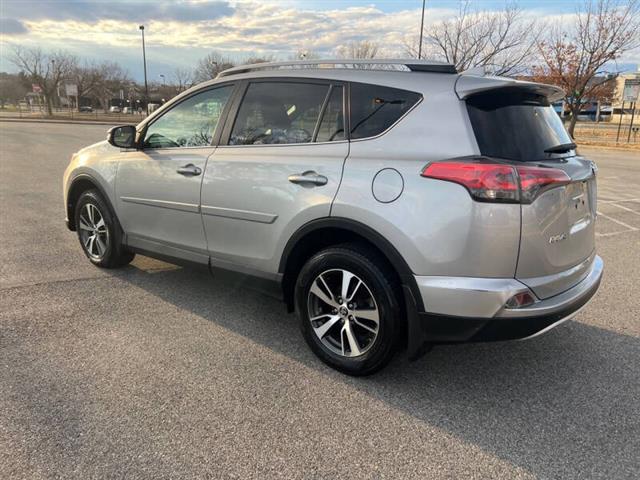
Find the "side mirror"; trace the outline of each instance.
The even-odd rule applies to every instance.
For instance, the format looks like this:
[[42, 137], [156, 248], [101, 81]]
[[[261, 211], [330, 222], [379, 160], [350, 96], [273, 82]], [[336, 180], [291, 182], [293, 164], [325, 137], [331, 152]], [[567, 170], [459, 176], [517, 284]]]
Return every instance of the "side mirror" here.
[[118, 126], [111, 128], [108, 132], [107, 141], [112, 145], [116, 147], [123, 148], [136, 148], [136, 130], [135, 126], [129, 125], [125, 125], [123, 126]]

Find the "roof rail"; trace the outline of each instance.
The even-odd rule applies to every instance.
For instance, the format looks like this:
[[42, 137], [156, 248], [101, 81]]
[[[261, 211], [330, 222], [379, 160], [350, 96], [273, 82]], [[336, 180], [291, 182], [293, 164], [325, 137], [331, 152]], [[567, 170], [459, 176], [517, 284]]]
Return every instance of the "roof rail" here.
[[312, 68], [364, 69], [373, 70], [381, 70], [404, 71], [436, 73], [456, 74], [458, 73], [454, 65], [442, 62], [428, 60], [406, 59], [369, 59], [365, 60], [361, 59], [324, 59], [320, 60], [308, 60], [281, 62], [271, 62], [246, 65], [239, 66], [227, 69], [218, 74], [218, 78], [261, 70], [295, 69]]

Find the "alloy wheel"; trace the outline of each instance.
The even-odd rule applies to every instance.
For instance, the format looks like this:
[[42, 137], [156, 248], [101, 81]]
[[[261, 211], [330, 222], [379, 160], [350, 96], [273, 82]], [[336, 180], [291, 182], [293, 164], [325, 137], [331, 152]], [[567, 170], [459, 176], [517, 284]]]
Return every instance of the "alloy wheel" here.
[[97, 206], [91, 203], [86, 203], [82, 208], [79, 218], [80, 239], [87, 253], [94, 259], [99, 260], [105, 255], [109, 245], [109, 232], [104, 220], [103, 216]]
[[335, 354], [345, 357], [357, 357], [363, 355], [373, 346], [378, 335], [380, 322], [378, 306], [371, 291], [365, 282], [353, 273], [343, 269], [332, 269], [321, 273], [315, 278], [309, 291], [307, 303], [309, 317], [313, 330], [324, 346]]

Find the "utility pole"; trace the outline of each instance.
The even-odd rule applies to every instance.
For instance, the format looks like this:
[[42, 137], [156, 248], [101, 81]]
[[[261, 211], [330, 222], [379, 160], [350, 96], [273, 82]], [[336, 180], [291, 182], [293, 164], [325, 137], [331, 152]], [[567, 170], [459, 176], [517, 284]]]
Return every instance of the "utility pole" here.
[[143, 63], [144, 67], [144, 72], [145, 94], [145, 99], [147, 111], [148, 113], [148, 104], [149, 100], [148, 91], [147, 74], [146, 57], [145, 45], [144, 34], [144, 25], [140, 25], [139, 28], [141, 30], [142, 36]]
[[631, 132], [632, 132], [634, 120], [635, 113], [636, 107], [636, 103], [638, 102], [633, 102], [632, 107], [632, 114], [628, 131], [628, 134], [627, 143], [630, 143]]
[[[55, 77], [56, 77], [55, 70], [55, 59], [51, 59], [51, 77], [53, 80], [55, 86], [56, 82]], [[50, 101], [52, 107], [52, 111], [53, 113], [54, 103], [55, 98], [52, 92], [51, 97], [52, 97]], [[56, 94], [58, 93], [57, 90], [57, 85], [56, 88]]]
[[621, 127], [622, 123], [622, 117], [624, 114], [624, 105], [625, 103], [623, 99], [620, 111], [620, 116], [619, 123], [617, 131], [616, 144], [618, 144], [619, 140]]
[[426, 0], [423, 0], [422, 5], [421, 22], [420, 31], [419, 42], [419, 46], [418, 59], [421, 59], [422, 52], [423, 36], [424, 23], [425, 9]]

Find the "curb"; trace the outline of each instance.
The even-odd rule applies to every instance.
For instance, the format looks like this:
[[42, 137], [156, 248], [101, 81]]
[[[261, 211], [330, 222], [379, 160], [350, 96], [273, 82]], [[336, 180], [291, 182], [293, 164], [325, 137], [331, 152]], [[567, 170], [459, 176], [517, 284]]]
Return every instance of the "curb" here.
[[101, 120], [77, 120], [55, 119], [41, 119], [37, 118], [33, 119], [29, 118], [16, 118], [10, 117], [8, 118], [0, 116], [0, 122], [21, 123], [41, 123], [64, 124], [98, 125], [136, 125], [140, 122], [132, 123], [134, 122], [118, 121], [109, 122]]

